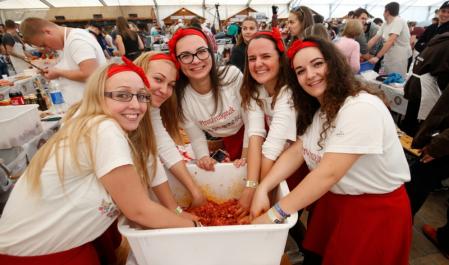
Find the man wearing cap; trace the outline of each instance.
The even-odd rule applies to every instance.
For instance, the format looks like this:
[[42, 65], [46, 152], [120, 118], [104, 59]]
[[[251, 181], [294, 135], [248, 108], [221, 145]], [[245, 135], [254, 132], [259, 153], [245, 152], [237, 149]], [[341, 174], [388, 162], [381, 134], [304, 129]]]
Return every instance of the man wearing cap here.
[[417, 42], [415, 46], [415, 48], [418, 52], [422, 52], [427, 45], [428, 43], [435, 35], [440, 34], [447, 32], [449, 32], [449, 1], [445, 1], [442, 5], [438, 10], [437, 14], [438, 18], [438, 22], [439, 23], [428, 26], [422, 35]]
[[88, 77], [100, 66], [106, 64], [106, 59], [100, 45], [94, 37], [86, 30], [59, 26], [49, 21], [40, 18], [30, 17], [21, 22], [21, 31], [25, 41], [39, 47], [47, 48], [61, 51], [59, 62], [53, 67], [48, 68], [44, 73], [44, 77], [50, 80], [58, 79], [64, 98], [69, 106], [81, 100], [83, 96], [85, 83]]

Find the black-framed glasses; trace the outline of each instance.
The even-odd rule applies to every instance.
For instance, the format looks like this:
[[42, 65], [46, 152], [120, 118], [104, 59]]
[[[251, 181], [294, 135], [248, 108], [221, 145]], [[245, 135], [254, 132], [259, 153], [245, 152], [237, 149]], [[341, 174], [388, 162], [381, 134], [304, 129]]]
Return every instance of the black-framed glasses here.
[[210, 51], [209, 48], [204, 47], [197, 49], [196, 53], [193, 54], [189, 52], [184, 52], [177, 56], [178, 60], [185, 64], [189, 64], [193, 62], [195, 56], [196, 57], [202, 61], [208, 59], [210, 55]]
[[134, 94], [127, 91], [114, 91], [110, 92], [104, 92], [105, 96], [117, 101], [124, 102], [130, 102], [135, 95], [136, 97], [138, 102], [143, 103], [150, 103], [151, 101], [151, 94], [142, 92]]
[[294, 7], [292, 10], [291, 8], [291, 12], [298, 12], [300, 13], [302, 18], [304, 18], [305, 15], [303, 9], [302, 11], [302, 6], [298, 6]]

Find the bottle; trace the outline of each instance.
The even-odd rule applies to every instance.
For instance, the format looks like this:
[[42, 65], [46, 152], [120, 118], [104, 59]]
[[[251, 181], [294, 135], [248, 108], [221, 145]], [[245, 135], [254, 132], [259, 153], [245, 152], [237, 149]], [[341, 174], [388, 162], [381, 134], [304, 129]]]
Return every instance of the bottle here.
[[60, 89], [59, 90], [59, 85], [57, 82], [53, 81], [51, 82], [50, 83], [50, 94], [51, 100], [53, 104], [55, 112], [58, 114], [62, 114], [66, 111], [64, 97], [63, 99], [63, 95]]
[[38, 110], [44, 111], [48, 110], [48, 108], [46, 104], [45, 100], [42, 95], [40, 89], [37, 89], [36, 92], [37, 103], [39, 106]]
[[38, 82], [37, 81], [38, 87], [40, 90], [41, 88], [41, 93], [46, 103], [48, 109], [50, 109], [52, 106], [52, 104], [50, 96], [49, 97], [50, 91], [49, 86], [45, 79], [44, 78], [40, 78]]
[[25, 101], [22, 92], [18, 89], [14, 87], [12, 87], [9, 92], [9, 96], [11, 104], [12, 105], [24, 105], [25, 103]]

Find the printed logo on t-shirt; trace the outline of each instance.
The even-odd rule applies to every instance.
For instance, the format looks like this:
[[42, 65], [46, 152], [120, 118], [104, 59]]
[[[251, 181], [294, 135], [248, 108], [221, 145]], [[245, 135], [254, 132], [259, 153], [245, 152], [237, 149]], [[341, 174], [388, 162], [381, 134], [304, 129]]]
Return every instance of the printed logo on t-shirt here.
[[314, 153], [310, 150], [304, 147], [303, 150], [304, 158], [310, 170], [316, 168], [319, 163], [321, 159], [321, 157], [319, 154], [315, 153]]
[[340, 130], [336, 132], [336, 136], [344, 136], [345, 135], [343, 131], [341, 130]]
[[108, 202], [103, 199], [101, 203], [101, 205], [98, 209], [101, 213], [102, 214], [107, 216], [111, 218], [113, 218], [117, 217], [120, 213], [120, 212], [116, 206], [116, 205], [111, 202]]
[[206, 120], [200, 120], [198, 121], [200, 125], [201, 126], [202, 126], [204, 130], [209, 131], [217, 131], [228, 128], [240, 126], [243, 124], [243, 120], [241, 114], [237, 112], [235, 108], [231, 105], [227, 110], [213, 117]]

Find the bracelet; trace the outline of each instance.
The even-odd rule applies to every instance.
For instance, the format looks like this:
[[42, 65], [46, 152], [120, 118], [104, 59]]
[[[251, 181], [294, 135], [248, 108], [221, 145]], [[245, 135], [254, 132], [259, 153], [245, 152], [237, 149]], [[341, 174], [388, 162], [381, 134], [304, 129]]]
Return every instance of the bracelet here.
[[183, 212], [183, 209], [179, 206], [177, 206], [174, 211], [175, 211], [176, 214], [179, 215]]
[[280, 218], [277, 218], [277, 217], [274, 211], [276, 211], [272, 208], [270, 208], [267, 212], [268, 217], [272, 223], [276, 224], [280, 224], [284, 222], [284, 219]]
[[276, 203], [273, 208], [274, 208], [279, 215], [284, 219], [288, 218], [289, 216], [290, 218], [290, 214], [289, 214], [284, 211], [283, 210], [280, 206], [279, 203]]
[[253, 180], [245, 179], [245, 187], [248, 188], [256, 189], [258, 185], [258, 181], [257, 180]]

